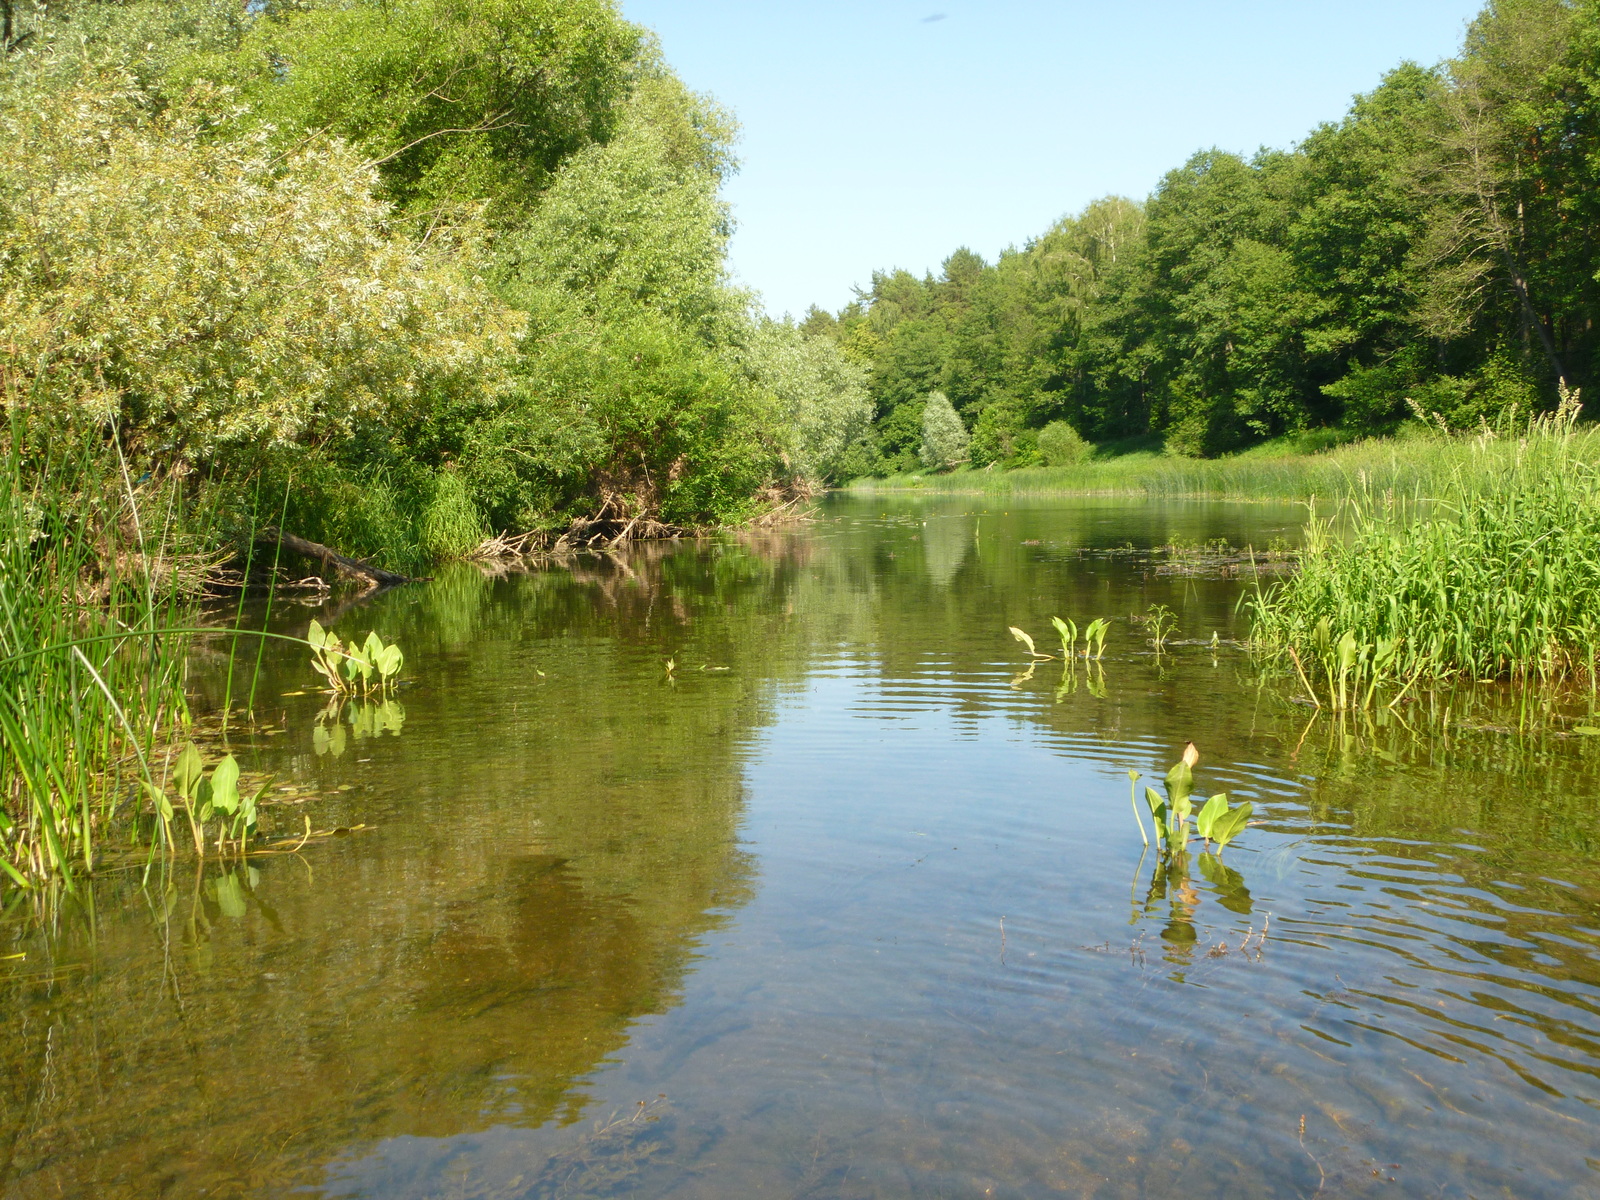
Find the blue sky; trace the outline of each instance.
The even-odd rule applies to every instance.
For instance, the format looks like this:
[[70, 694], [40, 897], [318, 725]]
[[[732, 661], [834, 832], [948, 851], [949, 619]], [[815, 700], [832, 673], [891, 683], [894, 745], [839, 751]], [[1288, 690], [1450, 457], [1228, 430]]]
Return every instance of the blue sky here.
[[657, 30], [668, 59], [692, 88], [712, 93], [741, 119], [743, 168], [725, 189], [738, 222], [731, 258], [738, 281], [760, 291], [773, 315], [843, 305], [876, 268], [932, 269], [963, 243], [989, 257], [1046, 229], [1055, 219], [1108, 192], [1146, 197], [1161, 176], [1198, 149], [1214, 146], [1247, 153], [1261, 146], [1289, 147], [1322, 121], [1339, 119], [1351, 98], [1405, 58], [1430, 64], [1454, 53], [1481, 0], [1151, 0], [1136, 4], [1083, 3], [1078, 0], [810, 0], [622, 0], [627, 17]]

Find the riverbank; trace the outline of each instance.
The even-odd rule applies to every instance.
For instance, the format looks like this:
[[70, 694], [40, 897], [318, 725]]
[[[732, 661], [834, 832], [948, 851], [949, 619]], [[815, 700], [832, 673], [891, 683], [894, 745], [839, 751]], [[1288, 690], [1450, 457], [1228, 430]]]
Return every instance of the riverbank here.
[[[1343, 497], [1358, 493], [1433, 496], [1467, 476], [1487, 476], [1513, 465], [1526, 441], [1526, 436], [1424, 434], [1334, 443], [1332, 435], [1315, 433], [1281, 438], [1236, 455], [1201, 460], [1143, 449], [1121, 454], [1102, 449], [1081, 463], [1068, 466], [1019, 468], [1011, 471], [961, 469], [941, 474], [922, 473], [853, 480], [847, 490], [855, 494], [915, 492], [998, 495], [1128, 495], [1293, 500]], [[1573, 461], [1600, 464], [1600, 430], [1590, 427], [1570, 433], [1567, 451]]]

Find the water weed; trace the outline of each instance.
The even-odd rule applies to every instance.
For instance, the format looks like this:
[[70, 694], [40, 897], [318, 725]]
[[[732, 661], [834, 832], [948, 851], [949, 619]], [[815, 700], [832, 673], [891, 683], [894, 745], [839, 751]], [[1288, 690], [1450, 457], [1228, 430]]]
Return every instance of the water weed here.
[[404, 656], [397, 644], [385, 644], [375, 631], [369, 631], [366, 640], [358, 647], [354, 641], [345, 644], [336, 634], [323, 628], [319, 622], [311, 620], [306, 639], [312, 650], [312, 665], [329, 685], [329, 690], [338, 695], [386, 693], [393, 689], [404, 664]]
[[[1164, 782], [1166, 793], [1164, 797], [1148, 786], [1144, 791], [1162, 855], [1180, 854], [1186, 850], [1189, 840], [1189, 819], [1195, 816], [1195, 831], [1203, 841], [1208, 851], [1214, 841], [1219, 852], [1238, 836], [1248, 824], [1254, 807], [1247, 800], [1231, 808], [1226, 793], [1213, 794], [1195, 813], [1193, 798], [1193, 768], [1199, 761], [1198, 751], [1192, 742], [1186, 746], [1183, 756], [1167, 772]], [[1145, 845], [1150, 844], [1135, 802], [1133, 807]], [[1130, 788], [1136, 785], [1139, 773], [1129, 770]]]

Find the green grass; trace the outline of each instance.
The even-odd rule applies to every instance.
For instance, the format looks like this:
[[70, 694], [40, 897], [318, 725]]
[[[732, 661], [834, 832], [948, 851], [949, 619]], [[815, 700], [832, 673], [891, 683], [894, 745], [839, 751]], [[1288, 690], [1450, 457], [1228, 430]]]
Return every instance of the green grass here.
[[[1518, 438], [1445, 437], [1441, 435], [1365, 440], [1334, 445], [1337, 434], [1319, 431], [1274, 441], [1235, 455], [1210, 460], [1173, 457], [1150, 449], [1100, 456], [1074, 466], [1012, 470], [961, 470], [939, 475], [908, 475], [853, 481], [848, 490], [864, 494], [910, 492], [1000, 495], [1118, 495], [1303, 500], [1389, 492], [1430, 496], [1449, 488], [1458, 473], [1473, 474], [1507, 464], [1515, 457]], [[1568, 455], [1576, 461], [1600, 462], [1600, 431], [1587, 430], [1567, 436]]]
[[[1595, 683], [1600, 644], [1600, 477], [1594, 432], [1573, 432], [1569, 421], [1553, 417], [1514, 439], [1462, 439], [1428, 451], [1419, 460], [1353, 490], [1330, 518], [1311, 522], [1296, 575], [1248, 597], [1257, 648], [1297, 671], [1318, 702], [1333, 708], [1356, 708], [1381, 697], [1391, 703], [1412, 686], [1458, 680], [1507, 680], [1542, 684]], [[1417, 489], [1409, 492], [1384, 491], [1389, 481], [1408, 472]]]

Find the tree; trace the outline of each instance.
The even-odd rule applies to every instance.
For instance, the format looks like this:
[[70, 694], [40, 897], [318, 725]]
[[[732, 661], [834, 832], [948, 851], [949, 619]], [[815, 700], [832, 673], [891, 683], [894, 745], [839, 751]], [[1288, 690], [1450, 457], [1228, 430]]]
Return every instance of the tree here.
[[345, 146], [320, 138], [282, 159], [259, 133], [220, 137], [240, 120], [227, 96], [204, 84], [159, 111], [129, 75], [109, 70], [21, 106], [0, 108], [0, 329], [0, 391], [6, 400], [88, 428], [116, 426], [125, 443], [191, 463], [262, 446], [337, 442], [366, 424], [387, 422], [431, 390], [492, 395], [522, 321], [454, 263], [456, 246], [416, 244], [388, 229], [389, 206], [372, 195], [376, 174]]
[[931, 470], [945, 469], [956, 466], [966, 458], [970, 437], [949, 399], [943, 392], [935, 391], [928, 395], [923, 411], [920, 457], [923, 466]]
[[871, 410], [864, 369], [849, 362], [830, 339], [808, 336], [791, 324], [769, 320], [761, 323], [740, 355], [755, 385], [773, 396], [780, 455], [785, 466], [812, 488], [839, 480], [846, 453], [870, 428]]

